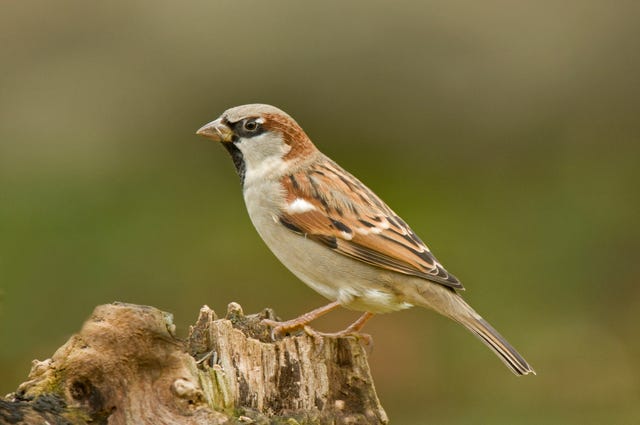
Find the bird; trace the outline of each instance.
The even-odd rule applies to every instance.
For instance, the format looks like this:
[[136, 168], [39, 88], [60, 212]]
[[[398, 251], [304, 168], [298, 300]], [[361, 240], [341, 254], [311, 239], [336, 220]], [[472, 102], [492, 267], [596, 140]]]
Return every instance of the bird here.
[[428, 308], [462, 325], [484, 343], [517, 375], [535, 374], [534, 370], [512, 345], [464, 301], [460, 293], [464, 288], [461, 282], [444, 268], [427, 246], [406, 223], [370, 189], [318, 149], [298, 123], [289, 115], [277, 107], [265, 104], [248, 104], [227, 109], [216, 119], [199, 128], [196, 134], [221, 143], [230, 155], [241, 182], [244, 200], [250, 219], [258, 233], [275, 256], [298, 278], [331, 302], [327, 305], [285, 322], [268, 321], [276, 334], [285, 334], [305, 327], [313, 320], [341, 306], [363, 313], [354, 323], [342, 331], [331, 334], [337, 336], [357, 334], [373, 315], [401, 310], [416, 306]]

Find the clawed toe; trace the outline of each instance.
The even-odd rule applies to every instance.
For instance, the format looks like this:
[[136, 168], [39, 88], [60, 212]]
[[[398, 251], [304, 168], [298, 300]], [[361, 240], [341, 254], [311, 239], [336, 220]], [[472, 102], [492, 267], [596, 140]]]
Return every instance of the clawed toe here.
[[355, 338], [360, 342], [367, 346], [373, 346], [373, 339], [370, 334], [361, 333], [347, 329], [339, 332], [329, 333], [321, 332], [314, 329], [308, 326], [304, 326], [304, 330], [306, 334], [316, 339], [329, 338], [340, 338], [351, 337]]
[[303, 330], [307, 335], [319, 340], [320, 340], [326, 337], [331, 338], [353, 337], [367, 346], [372, 346], [373, 342], [371, 335], [359, 332], [349, 328], [342, 331], [332, 333], [320, 332], [307, 325], [301, 324], [298, 322], [292, 321], [280, 322], [269, 319], [263, 319], [261, 323], [271, 328], [270, 335], [273, 341], [299, 330]]
[[289, 321], [281, 322], [269, 319], [262, 319], [261, 323], [271, 328], [270, 335], [272, 340], [274, 341], [301, 328], [303, 325], [293, 321]]
[[308, 325], [312, 321], [321, 316], [339, 307], [340, 305], [336, 300], [334, 302], [304, 314], [297, 318], [284, 322], [280, 322], [269, 319], [263, 319], [262, 323], [272, 328], [271, 335], [272, 340], [301, 329]]
[[355, 337], [358, 341], [362, 341], [365, 345], [371, 347], [373, 343], [373, 339], [370, 335], [359, 332], [363, 326], [374, 314], [366, 312], [361, 317], [348, 327], [341, 331], [333, 333], [325, 333], [316, 331], [307, 324], [321, 314], [334, 308], [338, 305], [335, 301], [334, 303], [301, 316], [292, 320], [281, 322], [270, 319], [262, 319], [261, 323], [271, 328], [270, 336], [273, 341], [281, 337], [299, 330], [304, 329], [306, 334], [318, 340], [327, 337], [335, 338], [348, 337]]
[[362, 341], [365, 346], [372, 348], [373, 346], [373, 339], [371, 335], [369, 334], [363, 333], [359, 333], [355, 335], [358, 339], [358, 340]]

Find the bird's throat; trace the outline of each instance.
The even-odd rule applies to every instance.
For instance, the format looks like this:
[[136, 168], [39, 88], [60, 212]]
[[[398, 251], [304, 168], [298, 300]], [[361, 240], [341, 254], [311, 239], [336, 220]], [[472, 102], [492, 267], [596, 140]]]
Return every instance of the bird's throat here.
[[232, 159], [237, 172], [240, 178], [242, 184], [244, 184], [246, 170], [246, 166], [243, 155], [240, 149], [233, 143], [222, 143], [231, 156]]

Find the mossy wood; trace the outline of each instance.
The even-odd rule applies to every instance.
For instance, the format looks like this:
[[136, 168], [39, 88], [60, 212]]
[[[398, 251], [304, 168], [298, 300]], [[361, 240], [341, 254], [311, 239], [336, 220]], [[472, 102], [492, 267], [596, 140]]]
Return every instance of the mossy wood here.
[[35, 361], [28, 378], [15, 392], [0, 400], [0, 424], [210, 424], [387, 424], [386, 415], [378, 400], [370, 373], [365, 349], [356, 338], [321, 338], [302, 334], [271, 341], [268, 328], [259, 322], [264, 318], [275, 318], [270, 310], [245, 317], [239, 304], [231, 303], [225, 318], [219, 320], [213, 310], [204, 306], [186, 341], [175, 338], [172, 316], [153, 307], [116, 303], [97, 307], [79, 333], [73, 336], [46, 361]]

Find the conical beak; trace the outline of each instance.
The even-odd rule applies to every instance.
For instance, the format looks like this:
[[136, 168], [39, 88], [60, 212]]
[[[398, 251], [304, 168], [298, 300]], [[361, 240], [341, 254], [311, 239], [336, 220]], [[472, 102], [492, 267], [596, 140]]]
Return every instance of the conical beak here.
[[203, 136], [217, 142], [223, 142], [227, 143], [232, 141], [233, 136], [233, 132], [231, 128], [227, 125], [222, 122], [220, 118], [216, 120], [206, 124], [196, 131], [197, 135]]

